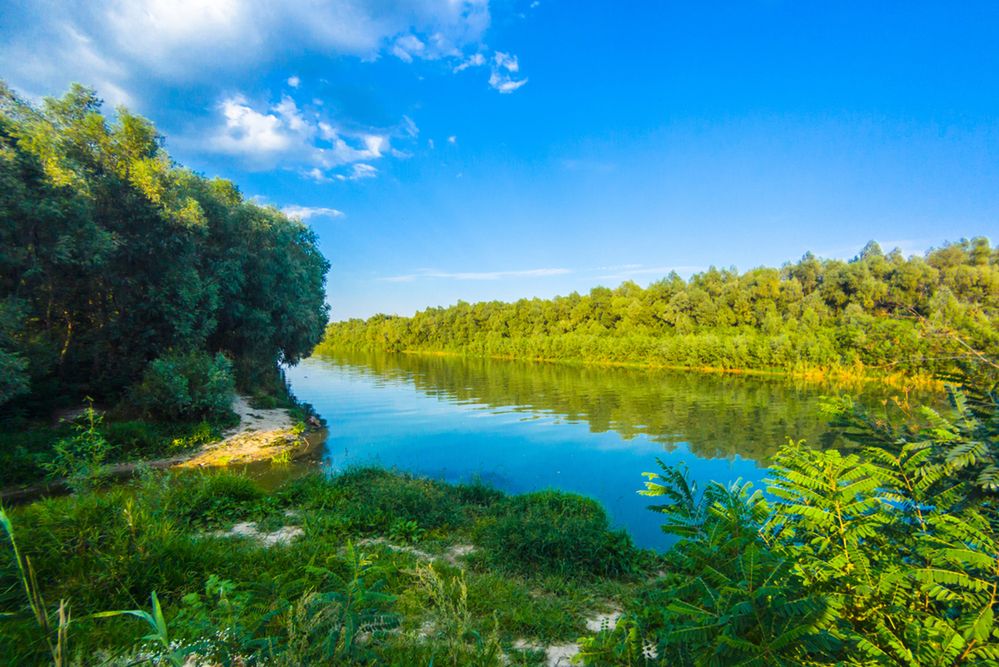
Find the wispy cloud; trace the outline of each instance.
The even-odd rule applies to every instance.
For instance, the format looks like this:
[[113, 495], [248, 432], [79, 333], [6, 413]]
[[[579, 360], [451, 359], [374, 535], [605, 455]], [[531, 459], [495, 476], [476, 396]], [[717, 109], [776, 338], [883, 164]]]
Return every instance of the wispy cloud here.
[[345, 174], [336, 174], [335, 178], [341, 181], [366, 179], [376, 177], [378, 173], [378, 169], [371, 165], [363, 163], [352, 164], [350, 171]]
[[513, 92], [520, 88], [528, 82], [528, 78], [518, 79], [514, 76], [519, 73], [519, 62], [517, 56], [498, 51], [494, 54], [491, 74], [489, 80], [489, 85], [501, 93], [508, 94]]
[[[310, 0], [306, 2], [275, 3], [264, 0], [110, 0], [95, 3], [86, 0], [43, 1], [6, 3], [0, 25], [10, 28], [0, 43], [0, 60], [7, 80], [27, 95], [43, 95], [62, 91], [74, 80], [96, 85], [101, 96], [115, 103], [127, 103], [142, 110], [142, 101], [137, 91], [148, 90], [151, 82], [166, 82], [172, 86], [197, 84], [216, 85], [258, 70], [286, 57], [290, 51], [314, 54], [319, 57], [353, 56], [369, 62], [389, 53], [408, 63], [418, 60], [446, 60], [458, 67], [486, 49], [483, 39], [492, 22], [489, 0], [399, 0], [389, 3], [360, 0]], [[300, 82], [296, 74], [285, 81], [294, 89]]]
[[415, 57], [423, 57], [427, 52], [427, 45], [415, 35], [411, 34], [407, 34], [397, 39], [392, 48], [392, 54], [404, 62], [411, 63]]
[[343, 217], [344, 213], [338, 209], [326, 207], [314, 207], [295, 205], [290, 205], [282, 208], [281, 212], [290, 217], [305, 221], [310, 220], [308, 219], [325, 217], [330, 218]]
[[378, 279], [383, 282], [412, 282], [419, 279], [440, 279], [464, 281], [490, 281], [503, 279], [558, 276], [572, 273], [571, 269], [561, 268], [538, 268], [540, 269], [495, 271], [485, 272], [448, 272], [426, 269], [409, 274], [384, 277]]
[[640, 264], [626, 264], [615, 266], [600, 267], [595, 270], [604, 274], [595, 276], [597, 280], [622, 281], [636, 278], [647, 277], [663, 278], [673, 272], [683, 276], [688, 276], [707, 269], [703, 266], [683, 265], [647, 266]]
[[455, 66], [452, 71], [458, 73], [470, 68], [477, 67], [484, 65], [486, 61], [485, 56], [481, 53], [475, 53]]

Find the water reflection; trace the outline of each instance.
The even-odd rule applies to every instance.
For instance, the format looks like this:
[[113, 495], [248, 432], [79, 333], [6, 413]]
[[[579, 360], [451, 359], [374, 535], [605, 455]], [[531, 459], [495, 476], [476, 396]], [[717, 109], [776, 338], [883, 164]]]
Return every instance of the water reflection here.
[[[641, 472], [655, 469], [657, 457], [670, 464], [686, 462], [696, 479], [728, 481], [740, 477], [760, 482], [768, 458], [789, 437], [826, 447], [839, 445], [818, 411], [820, 395], [834, 391], [767, 378], [513, 362], [414, 355], [356, 354], [310, 359], [288, 371], [295, 394], [314, 405], [330, 424], [324, 464], [335, 470], [354, 465], [376, 464], [459, 482], [475, 476], [513, 493], [551, 487], [588, 494], [604, 503], [616, 524], [630, 529], [637, 542], [646, 546], [665, 546], [655, 515], [645, 509], [648, 501], [635, 493], [642, 483]], [[884, 397], [869, 389], [861, 398], [871, 404]]]

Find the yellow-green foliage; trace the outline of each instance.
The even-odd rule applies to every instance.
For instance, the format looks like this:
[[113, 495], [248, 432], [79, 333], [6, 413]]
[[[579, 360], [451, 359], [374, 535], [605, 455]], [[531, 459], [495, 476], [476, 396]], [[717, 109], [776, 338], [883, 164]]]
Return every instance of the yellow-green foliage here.
[[996, 494], [991, 475], [998, 454], [995, 381], [972, 393], [971, 406], [965, 393], [954, 390], [955, 419], [900, 404], [899, 414], [874, 417], [841, 404], [841, 423], [853, 426], [852, 437], [869, 447], [863, 453], [843, 454], [835, 450], [815, 451], [793, 441], [780, 451], [771, 468], [766, 497], [746, 484], [711, 484], [701, 493], [682, 469], [665, 467], [650, 475], [644, 493], [663, 502], [655, 508], [665, 516], [664, 530], [681, 538], [669, 555], [668, 573], [633, 602], [630, 616], [619, 627], [583, 641], [586, 664], [764, 665], [999, 665], [999, 630], [994, 621], [999, 602], [999, 525]]
[[330, 324], [319, 350], [371, 349], [462, 353], [467, 355], [606, 363], [633, 363], [670, 367], [733, 369], [774, 369], [797, 372], [831, 369], [861, 375], [869, 371], [922, 375], [952, 368], [954, 357], [973, 356], [968, 347], [981, 351], [999, 350], [999, 252], [983, 237], [942, 246], [923, 257], [905, 257], [897, 250], [886, 254], [872, 241], [853, 261], [819, 260], [809, 252], [798, 262], [778, 268], [758, 268], [742, 273], [712, 268], [685, 281], [674, 273], [644, 288], [629, 280], [613, 290], [603, 287], [552, 299], [523, 299], [512, 303], [486, 302], [423, 310], [410, 317], [378, 316]]

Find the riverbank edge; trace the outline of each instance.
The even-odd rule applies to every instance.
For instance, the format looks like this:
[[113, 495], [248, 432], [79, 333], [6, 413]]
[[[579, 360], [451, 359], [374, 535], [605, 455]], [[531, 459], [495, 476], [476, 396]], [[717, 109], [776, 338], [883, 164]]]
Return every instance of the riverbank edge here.
[[[295, 428], [287, 408], [256, 409], [263, 413], [280, 412], [287, 418], [288, 426], [279, 428], [244, 428], [244, 415], [242, 410], [234, 410], [241, 418], [240, 424], [226, 432], [219, 439], [173, 456], [126, 461], [104, 465], [99, 476], [103, 481], [118, 482], [132, 477], [142, 470], [160, 470], [176, 468], [218, 468], [277, 460], [291, 461], [304, 459], [314, 455], [325, 443], [329, 432], [321, 422], [304, 422], [302, 428]], [[4, 488], [0, 488], [0, 503], [23, 503], [42, 497], [70, 493], [70, 488], [67, 479], [55, 479]], [[232, 456], [233, 445], [244, 444], [249, 440], [251, 446], [240, 448], [238, 456]], [[232, 402], [235, 406], [246, 398], [237, 395]], [[297, 401], [294, 406], [302, 408]]]
[[875, 383], [898, 390], [916, 389], [940, 392], [944, 391], [948, 383], [929, 374], [914, 375], [902, 373], [872, 372], [865, 367], [854, 368], [844, 367], [805, 367], [793, 369], [765, 369], [670, 365], [651, 362], [569, 359], [560, 359], [489, 354], [485, 355], [461, 351], [409, 348], [395, 352], [382, 348], [354, 346], [347, 348], [324, 347], [321, 342], [312, 356], [321, 356], [347, 352], [380, 352], [388, 354], [395, 353], [416, 356], [460, 358], [505, 361], [599, 368], [624, 368], [655, 371], [673, 371], [709, 374], [780, 378], [802, 381], [810, 384], [863, 385]]

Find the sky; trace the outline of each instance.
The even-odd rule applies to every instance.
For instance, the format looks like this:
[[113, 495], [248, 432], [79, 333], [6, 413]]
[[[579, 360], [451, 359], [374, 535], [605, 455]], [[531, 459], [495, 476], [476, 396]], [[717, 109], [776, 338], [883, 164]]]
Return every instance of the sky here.
[[546, 297], [632, 280], [644, 285], [674, 270], [685, 277], [708, 267], [779, 265], [807, 252], [849, 259], [870, 239], [912, 255], [960, 238], [999, 236], [999, 3], [746, 1], [741, 3], [548, 0], [307, 0], [277, 3], [257, 0], [0, 1], [0, 77], [29, 100], [62, 93], [73, 80], [96, 88], [110, 112], [121, 103], [154, 121], [172, 158], [202, 174], [232, 179], [246, 196], [300, 218], [314, 229], [332, 266], [327, 290], [334, 320], [470, 301]]

